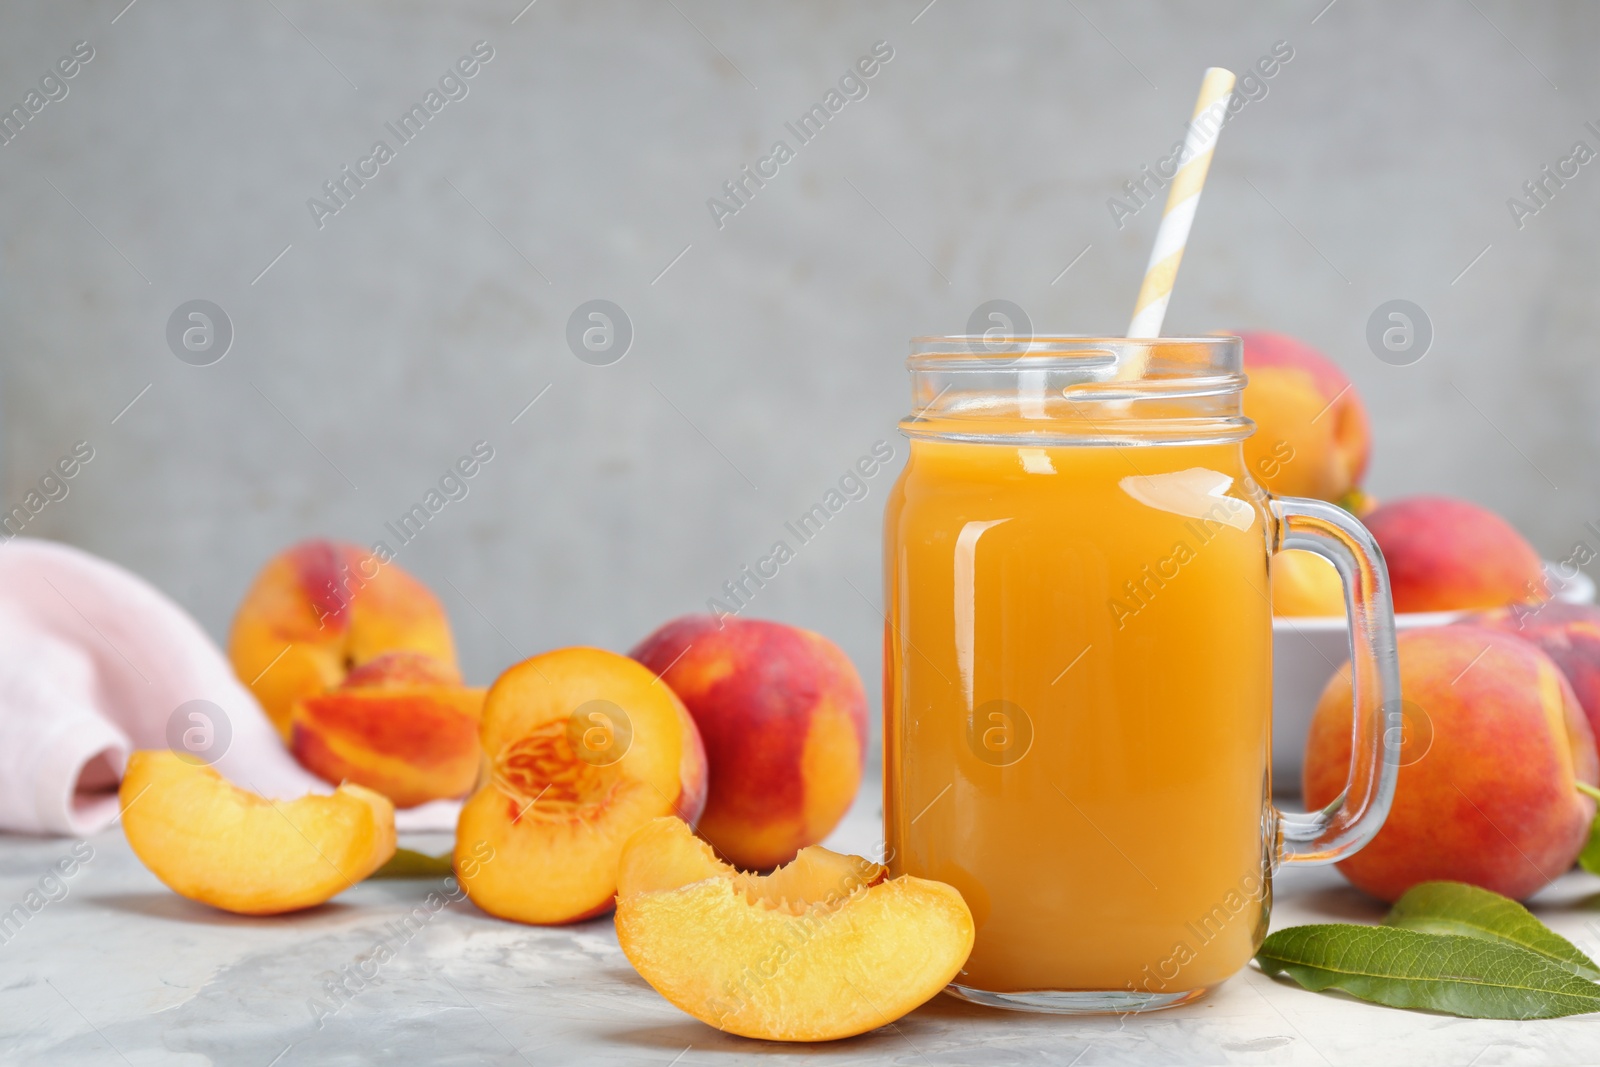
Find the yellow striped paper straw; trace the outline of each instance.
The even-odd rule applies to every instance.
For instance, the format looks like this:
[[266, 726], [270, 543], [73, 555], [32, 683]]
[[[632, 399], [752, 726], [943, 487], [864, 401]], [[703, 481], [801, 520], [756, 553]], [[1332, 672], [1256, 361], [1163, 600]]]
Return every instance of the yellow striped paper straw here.
[[[1181, 163], [1172, 180], [1165, 209], [1148, 264], [1127, 336], [1131, 338], [1158, 338], [1216, 143], [1225, 120], [1236, 76], [1227, 69], [1214, 67], [1206, 69], [1195, 109], [1184, 138]], [[1129, 369], [1131, 377], [1143, 373], [1143, 365]]]

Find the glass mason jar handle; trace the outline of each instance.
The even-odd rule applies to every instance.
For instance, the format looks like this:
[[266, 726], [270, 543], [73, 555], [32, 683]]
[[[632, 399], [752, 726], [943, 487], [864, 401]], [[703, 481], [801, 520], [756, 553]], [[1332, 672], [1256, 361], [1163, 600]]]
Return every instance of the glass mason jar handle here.
[[1351, 766], [1344, 791], [1321, 810], [1302, 813], [1276, 812], [1279, 833], [1278, 856], [1281, 863], [1318, 865], [1336, 862], [1356, 852], [1376, 835], [1390, 811], [1398, 777], [1401, 734], [1401, 696], [1391, 593], [1385, 563], [1374, 538], [1358, 520], [1342, 508], [1317, 500], [1288, 497], [1268, 500], [1274, 523], [1272, 552], [1296, 548], [1313, 552], [1331, 561], [1341, 575], [1350, 630], [1353, 709]]

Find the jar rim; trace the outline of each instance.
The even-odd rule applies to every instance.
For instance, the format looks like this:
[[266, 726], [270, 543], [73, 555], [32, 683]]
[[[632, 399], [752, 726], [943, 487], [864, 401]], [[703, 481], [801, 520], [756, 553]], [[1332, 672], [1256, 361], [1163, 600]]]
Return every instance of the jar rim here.
[[1222, 333], [1200, 337], [1122, 338], [1052, 335], [997, 339], [971, 334], [913, 338], [906, 365], [911, 374], [914, 412], [899, 423], [907, 436], [982, 442], [1087, 443], [1189, 443], [1243, 439], [1253, 427], [1242, 411], [1242, 391], [1245, 385], [1241, 337]]
[[1110, 337], [1091, 335], [1051, 334], [998, 339], [976, 334], [922, 335], [911, 338], [908, 364], [918, 366], [934, 363], [956, 363], [969, 362], [991, 366], [998, 360], [1064, 358], [1083, 358], [1094, 354], [1109, 355], [1116, 359], [1118, 355], [1160, 348], [1166, 350], [1185, 349], [1192, 353], [1209, 351], [1223, 367], [1242, 349], [1242, 340], [1237, 334], [1219, 334], [1149, 338]]

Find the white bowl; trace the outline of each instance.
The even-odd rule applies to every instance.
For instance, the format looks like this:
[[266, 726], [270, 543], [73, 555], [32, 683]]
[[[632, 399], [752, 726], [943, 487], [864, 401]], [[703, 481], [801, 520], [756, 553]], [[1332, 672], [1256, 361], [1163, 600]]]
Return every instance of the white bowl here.
[[[1272, 759], [1274, 790], [1283, 794], [1299, 794], [1303, 756], [1311, 715], [1327, 682], [1350, 658], [1350, 635], [1344, 616], [1328, 617], [1274, 617]], [[1575, 576], [1552, 581], [1556, 600], [1574, 603], [1594, 602], [1597, 587], [1588, 576], [1579, 571]], [[1396, 631], [1447, 624], [1471, 612], [1435, 612], [1396, 614]], [[1547, 574], [1557, 565], [1545, 563]]]

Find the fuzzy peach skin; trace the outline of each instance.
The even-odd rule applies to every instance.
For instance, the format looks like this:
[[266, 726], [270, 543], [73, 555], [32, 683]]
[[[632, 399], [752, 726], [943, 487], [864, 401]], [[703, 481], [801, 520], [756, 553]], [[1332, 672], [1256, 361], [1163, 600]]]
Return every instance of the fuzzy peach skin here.
[[270, 915], [316, 906], [367, 877], [395, 853], [394, 807], [385, 797], [356, 785], [343, 785], [331, 795], [308, 795], [292, 801], [272, 801], [230, 784], [211, 767], [169, 751], [143, 750], [131, 753], [119, 793], [124, 833], [138, 859], [175, 893], [220, 909], [246, 915]]
[[1465, 623], [1486, 626], [1516, 635], [1533, 643], [1553, 660], [1571, 685], [1596, 737], [1600, 739], [1600, 606], [1547, 601], [1542, 603], [1514, 606], [1476, 614], [1460, 621]]
[[1256, 423], [1256, 432], [1243, 443], [1247, 464], [1254, 479], [1273, 493], [1340, 501], [1359, 486], [1370, 457], [1371, 431], [1364, 405], [1349, 379], [1332, 361], [1308, 345], [1285, 335], [1267, 332], [1242, 332], [1244, 367], [1249, 380], [1243, 395], [1244, 414]]
[[332, 784], [349, 781], [380, 792], [404, 809], [436, 799], [464, 796], [476, 782], [481, 764], [478, 730], [485, 689], [460, 686], [454, 669], [422, 653], [391, 651], [354, 668], [339, 688], [300, 699], [292, 707], [289, 748], [301, 764]]
[[[704, 808], [707, 759], [694, 723], [673, 691], [635, 661], [605, 650], [575, 646], [544, 653], [507, 669], [488, 690], [479, 737], [490, 768], [487, 779], [463, 806], [456, 832], [455, 867], [462, 884], [476, 906], [497, 917], [530, 924], [551, 925], [583, 921], [613, 908], [622, 847], [635, 830], [659, 816], [676, 815], [692, 825]], [[486, 851], [493, 860], [477, 862]]]
[[1419, 495], [1392, 500], [1374, 510], [1362, 520], [1378, 542], [1388, 568], [1395, 612], [1425, 612], [1492, 608], [1536, 598], [1544, 588], [1540, 555], [1508, 522], [1490, 510], [1464, 500], [1436, 495]]
[[319, 539], [303, 541], [270, 560], [256, 578], [237, 611], [229, 638], [229, 657], [239, 678], [252, 690], [287, 742], [295, 701], [340, 685], [350, 670], [388, 651], [415, 651], [434, 657], [459, 675], [453, 641], [445, 612], [431, 592], [394, 563], [383, 564], [360, 546]]
[[[1415, 884], [1432, 880], [1456, 880], [1476, 885], [1522, 900], [1568, 870], [1586, 842], [1596, 803], [1574, 788], [1577, 781], [1595, 784], [1600, 772], [1593, 735], [1565, 678], [1555, 664], [1532, 644], [1502, 632], [1480, 627], [1456, 625], [1406, 631], [1397, 640], [1407, 721], [1394, 803], [1385, 823], [1370, 844], [1337, 866], [1353, 885], [1391, 902]], [[1345, 787], [1352, 745], [1349, 665], [1325, 689], [1311, 722], [1303, 771], [1304, 799], [1309, 811], [1331, 803]]]
[[768, 621], [694, 614], [666, 623], [629, 653], [660, 676], [680, 696], [701, 731], [709, 763], [709, 794], [699, 831], [728, 862], [746, 870], [766, 869], [792, 860], [800, 848], [820, 842], [838, 823], [853, 802], [861, 780], [867, 743], [866, 696], [859, 676], [842, 650], [816, 633]]
[[1343, 587], [1339, 574], [1331, 562], [1313, 552], [1292, 549], [1275, 553], [1270, 561], [1271, 598], [1274, 615], [1292, 617], [1323, 616], [1343, 616], [1345, 609]]

